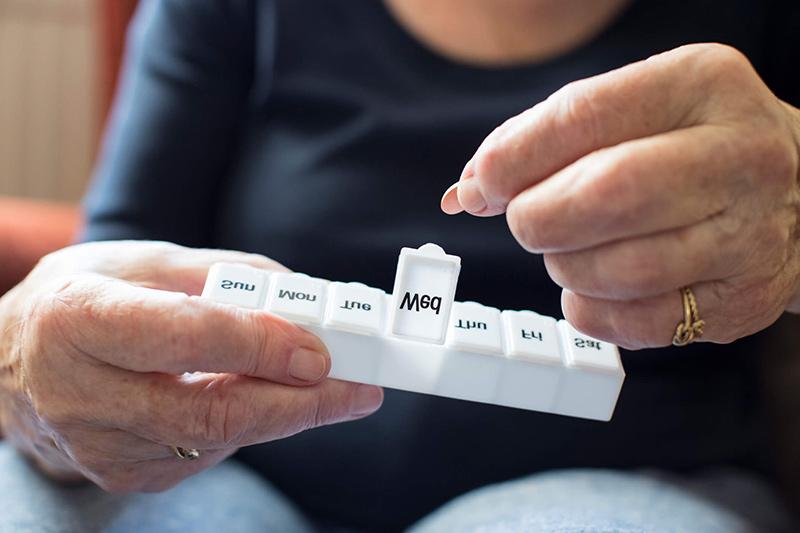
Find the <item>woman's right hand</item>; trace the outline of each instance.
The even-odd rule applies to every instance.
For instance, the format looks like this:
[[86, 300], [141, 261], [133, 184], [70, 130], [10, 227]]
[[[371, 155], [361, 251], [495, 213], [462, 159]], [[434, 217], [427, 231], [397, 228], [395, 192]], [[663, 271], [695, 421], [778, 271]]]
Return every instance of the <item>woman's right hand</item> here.
[[[383, 396], [381, 388], [326, 379], [331, 359], [319, 338], [274, 315], [218, 304], [199, 298], [209, 266], [218, 261], [246, 263], [260, 268], [286, 270], [266, 257], [235, 252], [189, 249], [165, 243], [139, 242], [112, 242], [78, 245], [47, 256], [25, 281], [0, 300], [0, 428], [3, 434], [52, 476], [64, 480], [85, 477], [111, 492], [162, 491], [228, 457], [240, 447], [279, 439], [318, 426], [361, 418], [379, 409]], [[202, 455], [195, 461], [179, 460], [169, 446], [199, 449]]]

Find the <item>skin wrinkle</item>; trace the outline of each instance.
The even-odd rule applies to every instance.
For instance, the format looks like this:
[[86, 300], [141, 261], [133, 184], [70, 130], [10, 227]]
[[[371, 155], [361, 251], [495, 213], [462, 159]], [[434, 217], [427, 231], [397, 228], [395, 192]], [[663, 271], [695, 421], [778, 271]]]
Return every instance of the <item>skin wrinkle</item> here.
[[121, 424], [116, 428], [124, 432], [130, 431], [146, 440], [162, 445], [168, 446], [172, 443], [165, 442], [156, 434], [152, 431], [148, 431], [144, 429], [151, 424], [153, 420], [158, 419], [160, 424], [172, 425], [173, 421], [167, 417], [173, 414], [171, 411], [163, 412], [159, 409], [163, 404], [154, 400], [157, 398], [162, 398], [161, 389], [163, 382], [178, 381], [182, 378], [170, 375], [159, 375], [153, 377], [156, 379], [145, 380], [146, 394], [142, 395], [144, 399], [144, 404], [141, 409], [132, 411], [134, 415], [129, 419], [127, 424]]
[[[766, 286], [769, 293], [764, 302], [767, 306], [753, 305], [752, 301], [738, 310], [732, 309], [736, 315], [735, 320], [727, 318], [723, 321], [728, 326], [733, 322], [739, 329], [739, 333], [722, 334], [720, 338], [714, 340], [714, 342], [729, 342], [743, 335], [748, 335], [763, 327], [767, 326], [776, 320], [780, 312], [780, 299], [774, 293], [774, 287], [763, 283], [769, 279], [758, 279], [749, 283], [756, 288]], [[697, 288], [698, 295], [702, 295], [704, 291], [703, 287], [709, 287], [717, 296], [711, 299], [720, 302], [731, 302], [722, 291], [724, 286], [731, 285], [727, 282], [715, 281]], [[706, 316], [714, 327], [723, 322], [716, 309], [701, 304], [701, 314], [711, 311], [710, 315]], [[647, 342], [643, 343], [630, 336], [626, 335], [620, 343], [624, 346], [628, 344], [634, 344], [628, 348], [637, 348], [652, 344]], [[615, 321], [612, 327], [619, 329], [619, 322], [622, 318], [611, 313], [611, 318]], [[631, 333], [631, 324], [627, 324], [625, 332]], [[729, 287], [726, 291], [734, 292], [735, 288]], [[704, 302], [708, 301], [708, 296], [700, 300]], [[756, 321], [755, 330], [752, 321]], [[751, 320], [748, 328], [748, 319]], [[765, 289], [761, 289], [762, 294]]]
[[[575, 165], [592, 167], [593, 160], [603, 155], [590, 155], [572, 165], [572, 170], [566, 168], [560, 172], [572, 172], [580, 176], [588, 176], [592, 179], [582, 179], [563, 180], [557, 185], [549, 179], [536, 183], [513, 200], [509, 207], [513, 217], [517, 203], [533, 202], [530, 197], [537, 194], [539, 187], [557, 187], [561, 189], [558, 194], [562, 203], [566, 203], [566, 208], [561, 204], [557, 210], [559, 218], [568, 217], [586, 219], [586, 215], [581, 216], [579, 212], [574, 212], [570, 209], [586, 210], [585, 203], [581, 199], [590, 192], [585, 188], [597, 186], [594, 184], [610, 181], [601, 179], [605, 175], [614, 175], [620, 173], [606, 170], [599, 173], [595, 168], [587, 172], [580, 172]], [[616, 226], [623, 225], [625, 218], [629, 218], [631, 225], [639, 220], [640, 215], [627, 209], [619, 210], [619, 216], [614, 216]], [[636, 187], [618, 185], [619, 180], [613, 180], [615, 187], [611, 190], [596, 192], [595, 194], [616, 197], [615, 189], [625, 193], [637, 189]], [[617, 205], [631, 204], [630, 201], [617, 202], [619, 201], [605, 203], [602, 207], [610, 209]], [[640, 175], [632, 175], [629, 182], [638, 184], [642, 182]], [[721, 206], [731, 201], [732, 193], [719, 200]], [[532, 229], [544, 226], [540, 223], [528, 223], [522, 225]], [[610, 148], [600, 150], [593, 154], [609, 154]], [[547, 248], [540, 249], [536, 247], [535, 251], [552, 251]], [[619, 165], [623, 162], [615, 158], [614, 165]], [[568, 202], [563, 199], [575, 198], [575, 201]], [[592, 217], [598, 219], [609, 218], [606, 216]], [[524, 206], [519, 209], [526, 210], [532, 209]], [[542, 209], [537, 209], [532, 213], [540, 213]], [[623, 175], [630, 172], [623, 168]], [[698, 224], [705, 219], [697, 219]], [[709, 192], [713, 191], [709, 186]], [[614, 242], [615, 239], [607, 242]]]
[[[226, 444], [235, 445], [241, 441], [242, 435], [247, 433], [247, 427], [238, 432], [234, 431], [235, 425], [233, 424], [232, 403], [233, 402], [229, 401], [225, 403], [225, 411], [223, 417], [223, 433]], [[243, 420], [248, 420], [251, 418], [245, 415], [240, 418]]]
[[[788, 307], [792, 303], [791, 301], [800, 279], [800, 270], [798, 258], [798, 247], [774, 247], [783, 251], [770, 274], [766, 277], [767, 281], [784, 280], [779, 286], [777, 292], [777, 296], [784, 294], [784, 299], [777, 304], [782, 308]], [[782, 241], [787, 244], [791, 244], [793, 236], [790, 231], [788, 234], [782, 235]], [[799, 238], [793, 242], [800, 242]], [[778, 300], [778, 298], [773, 298], [773, 300]], [[791, 265], [795, 265], [794, 269]], [[794, 284], [791, 280], [795, 280]]]
[[[717, 45], [703, 45], [699, 47], [704, 49], [704, 55], [714, 54], [714, 57], [722, 57], [724, 65], [734, 65], [736, 69], [751, 74], [752, 72], [752, 68], [746, 60], [738, 52], [734, 52], [724, 47], [721, 47]], [[699, 61], [690, 54], [688, 54], [688, 49], [684, 50], [682, 55], [688, 55], [694, 64], [699, 64], [701, 67], [703, 62]], [[486, 147], [492, 143], [485, 143], [478, 151], [478, 156], [484, 155], [487, 149]], [[586, 84], [595, 81], [594, 79], [590, 79], [577, 82], [577, 84]], [[491, 167], [481, 169], [479, 174], [488, 172], [491, 175]], [[485, 194], [487, 190], [484, 183], [481, 183], [481, 189]], [[537, 147], [536, 143], [529, 143], [533, 150]], [[684, 106], [688, 109], [696, 109], [697, 106]], [[496, 140], [498, 136], [494, 135], [490, 135], [490, 138], [495, 138]], [[533, 120], [532, 124], [538, 124], [538, 121]], [[594, 145], [603, 144], [595, 141]], [[714, 81], [714, 75], [712, 75], [710, 80]], [[492, 159], [503, 159], [496, 156]], [[707, 107], [711, 103], [699, 107]], [[508, 120], [507, 124], [511, 124], [513, 122]], [[525, 113], [524, 113], [517, 118], [525, 116]], [[669, 125], [665, 130], [665, 131], [669, 131]], [[518, 128], [524, 128], [524, 124], [523, 126], [518, 126]], [[557, 94], [558, 94], [564, 91], [564, 88]], [[511, 129], [510, 125], [505, 128]], [[619, 73], [611, 73], [614, 74], [619, 75]], [[569, 97], [565, 100], [569, 101]], [[674, 127], [670, 128], [674, 131]], [[707, 74], [705, 78], [709, 77]], [[724, 72], [725, 68], [722, 69]]]
[[[194, 329], [201, 333], [209, 331], [200, 318], [213, 327], [224, 327], [221, 312], [225, 319], [240, 323], [245, 315], [237, 313], [238, 318], [230, 317], [230, 310], [221, 306], [215, 310], [208, 310], [208, 304], [194, 298], [189, 306], [179, 304], [189, 300], [188, 296], [167, 296], [169, 303], [182, 309], [181, 316], [161, 313], [151, 305], [167, 294], [141, 292], [131, 284], [86, 271], [71, 254], [91, 248], [77, 246], [70, 250], [56, 254], [42, 262], [48, 267], [36, 276], [54, 279], [35, 292], [36, 296], [26, 300], [37, 304], [25, 325], [50, 328], [48, 334], [38, 339], [42, 349], [47, 349], [48, 341], [65, 348], [63, 352], [51, 356], [72, 369], [81, 369], [75, 363], [86, 366], [91, 372], [77, 371], [73, 378], [86, 377], [86, 380], [75, 380], [56, 386], [47, 386], [48, 377], [63, 376], [26, 345], [21, 357], [34, 355], [33, 360], [39, 367], [36, 389], [56, 392], [60, 395], [45, 395], [40, 411], [48, 417], [56, 416], [58, 424], [52, 427], [39, 424], [38, 428], [31, 427], [28, 435], [22, 438], [21, 447], [28, 449], [47, 472], [63, 471], [62, 461], [69, 460], [99, 485], [126, 492], [137, 487], [163, 487], [174, 484], [194, 471], [199, 470], [233, 452], [231, 447], [218, 451], [205, 446], [203, 459], [192, 463], [192, 469], [184, 465], [167, 471], [159, 470], [152, 460], [148, 462], [149, 468], [133, 474], [127, 479], [118, 477], [114, 472], [99, 470], [100, 454], [93, 452], [93, 446], [81, 446], [97, 430], [94, 438], [115, 439], [118, 446], [137, 435], [124, 428], [123, 418], [139, 418], [138, 422], [147, 426], [153, 424], [152, 413], [166, 405], [165, 387], [170, 387], [169, 394], [180, 395], [199, 388], [217, 387], [219, 402], [218, 413], [222, 413], [220, 421], [214, 420], [212, 424], [221, 424], [222, 439], [241, 439], [259, 421], [258, 417], [239, 416], [237, 407], [232, 402], [240, 382], [248, 386], [240, 390], [253, 392], [256, 379], [230, 374], [211, 375], [211, 382], [178, 384], [177, 377], [152, 372], [139, 374], [143, 383], [154, 383], [153, 393], [136, 394], [137, 405], [132, 407], [114, 396], [93, 401], [75, 397], [74, 391], [99, 391], [107, 383], [115, 383], [128, 394], [139, 385], [131, 380], [136, 374], [110, 365], [93, 357], [94, 349], [113, 351], [119, 357], [117, 348], [121, 344], [143, 363], [164, 359], [155, 357], [154, 343], [127, 342], [126, 339], [155, 339], [146, 329], [149, 323], [158, 324], [176, 322], [189, 323], [189, 330]], [[282, 428], [268, 421], [263, 431], [267, 440], [282, 437], [281, 433], [295, 433], [305, 428], [296, 426], [298, 417], [308, 417], [309, 401], [322, 402], [319, 392], [310, 392], [297, 403], [290, 400], [296, 394], [291, 387], [275, 387], [276, 399], [286, 416], [286, 427]], [[160, 349], [164, 348], [164, 340], [178, 344], [179, 350], [190, 351], [215, 347], [189, 344], [172, 328], [160, 339]], [[116, 414], [119, 421], [113, 431], [108, 431], [109, 426], [83, 408], [72, 410], [85, 404], [103, 408], [95, 413]], [[258, 330], [276, 327], [283, 343], [293, 343], [283, 322], [258, 320]], [[350, 389], [352, 385], [326, 386], [325, 403], [331, 404], [341, 401], [344, 392]], [[101, 261], [103, 245], [91, 246], [92, 257], [88, 263], [95, 264]], [[70, 273], [60, 280], [48, 276], [47, 270]], [[156, 450], [163, 446], [168, 461], [173, 461], [166, 443], [162, 444], [153, 442]], [[125, 255], [118, 245], [110, 245], [114, 257]], [[62, 444], [60, 451], [50, 446], [50, 435]], [[130, 312], [141, 313], [146, 320], [129, 320]], [[222, 252], [215, 252], [213, 260], [231, 260]], [[157, 394], [161, 400], [149, 407], [143, 403], [153, 400]], [[302, 338], [313, 346], [315, 337], [307, 336]], [[243, 419], [243, 429], [239, 432], [237, 417]], [[186, 422], [188, 417], [174, 418], [178, 424]], [[39, 417], [26, 415], [28, 422], [35, 422]], [[146, 244], [130, 243], [133, 248], [146, 247]], [[60, 260], [65, 260], [71, 267], [63, 268]], [[180, 248], [185, 255], [194, 254], [187, 249]], [[313, 424], [313, 416], [301, 423]], [[103, 338], [117, 340], [113, 342], [101, 342]], [[17, 431], [26, 422], [19, 420]], [[87, 431], [79, 429], [87, 421]], [[29, 394], [28, 400], [35, 399], [36, 394]], [[157, 297], [152, 303], [147, 298], [151, 296]], [[267, 394], [258, 399], [265, 403]], [[73, 448], [84, 453], [72, 454]], [[218, 348], [221, 354], [224, 347], [221, 343]], [[189, 342], [196, 343], [200, 340], [192, 338]], [[127, 299], [122, 306], [120, 298]], [[229, 254], [238, 258], [242, 254]], [[150, 444], [143, 444], [145, 450]]]
[[[4, 351], [15, 354], [3, 358], [3, 360], [0, 364], [0, 372], [4, 383], [16, 383], [20, 380], [22, 380], [24, 375], [21, 370], [18, 371], [13, 364], [22, 360], [21, 356], [22, 346], [20, 342], [14, 347], [4, 347]], [[11, 332], [17, 330], [15, 337], [19, 337], [24, 328], [24, 322], [20, 320], [14, 320], [11, 324], [7, 325], [3, 333], [3, 338], [7, 338], [11, 337]]]
[[238, 355], [247, 357], [247, 363], [246, 368], [251, 375], [259, 375], [260, 363], [263, 355], [271, 353], [270, 349], [270, 345], [274, 340], [272, 335], [267, 334], [266, 329], [261, 327], [261, 321], [259, 317], [256, 313], [250, 313], [248, 316], [253, 325], [253, 330], [258, 335], [258, 339], [256, 343], [257, 349], [249, 353]]
[[730, 329], [729, 342], [733, 342], [739, 338], [750, 335], [774, 323], [782, 313], [780, 298], [775, 296], [770, 277], [764, 277], [750, 282], [744, 290], [740, 289], [739, 293], [749, 295], [748, 301], [752, 304], [739, 306], [741, 310], [738, 317], [734, 316], [733, 320], [736, 325]]
[[[566, 252], [549, 254], [545, 254], [545, 264], [556, 282], [563, 281], [563, 276], [557, 274], [554, 276], [549, 267], [560, 268], [564, 268], [563, 265], [564, 256], [568, 256], [571, 254], [590, 254], [601, 248], [622, 244], [630, 239], [619, 239], [609, 243], [605, 243], [592, 248], [573, 252]], [[658, 236], [665, 236], [673, 234], [679, 235], [683, 232], [691, 230], [697, 226], [696, 224], [689, 224], [680, 228], [659, 231], [638, 237], [636, 239], [646, 239]], [[586, 276], [586, 262], [579, 259], [567, 258], [571, 267], [566, 267], [572, 276]], [[608, 281], [604, 275], [604, 271], [600, 270], [601, 265], [601, 261], [589, 261], [588, 265], [594, 268], [591, 279]], [[603, 294], [603, 298], [611, 300], [625, 300], [631, 297], [627, 295]], [[721, 214], [712, 214], [699, 224], [705, 224]], [[650, 276], [660, 276], [661, 274], [651, 272]], [[627, 269], [625, 270], [646, 270], [638, 267], [633, 269]], [[735, 262], [728, 262], [729, 265], [734, 266]], [[697, 280], [700, 281], [707, 281], [715, 278], [708, 278], [708, 280]], [[576, 287], [565, 287], [572, 290]], [[643, 283], [637, 283], [637, 286], [645, 284]], [[656, 294], [648, 294], [647, 296], [653, 296]], [[564, 287], [560, 282], [560, 286]], [[589, 294], [586, 296], [593, 296]]]
[[[718, 224], [719, 234], [731, 239], [741, 239], [746, 236], [744, 240], [748, 243], [755, 243], [757, 246], [747, 245], [740, 246], [744, 255], [739, 263], [742, 270], [738, 274], [743, 274], [748, 270], [763, 263], [765, 252], [758, 245], [763, 246], [765, 233], [757, 232], [753, 235], [754, 229], [763, 227], [765, 217], [756, 214], [765, 212], [773, 216], [774, 210], [772, 206], [751, 205], [754, 196], [747, 191], [743, 191], [734, 197], [736, 203], [732, 208], [738, 214], [719, 219]], [[746, 187], [752, 180], [742, 180], [742, 189]], [[784, 246], [791, 243], [783, 242]], [[732, 227], [731, 223], [737, 224]]]
[[[718, 212], [710, 214], [704, 219], [698, 222], [694, 222], [678, 227], [649, 233], [638, 236], [637, 238], [651, 238], [660, 235], [667, 235], [676, 232], [686, 231], [697, 225], [712, 222], [728, 213], [728, 208], [723, 208]], [[584, 250], [563, 252], [546, 253], [545, 257], [552, 256], [558, 257], [563, 254], [566, 255], [573, 253], [586, 252], [588, 253], [603, 247], [621, 243], [631, 239], [627, 238], [621, 238], [616, 240], [599, 244], [594, 247], [585, 249]]]
[[[728, 278], [694, 286], [704, 297], [699, 299], [702, 309], [712, 309], [719, 314], [710, 319], [705, 340], [726, 342], [762, 329], [776, 320], [786, 305], [800, 298], [800, 243], [798, 239], [800, 160], [800, 112], [791, 108], [788, 120], [784, 107], [759, 78], [748, 60], [740, 52], [718, 45], [701, 45], [661, 55], [651, 61], [668, 62], [673, 67], [684, 65], [683, 71], [697, 71], [698, 76], [687, 75], [697, 93], [718, 95], [691, 109], [694, 128], [679, 128], [713, 144], [693, 162], [680, 171], [699, 181], [687, 182], [693, 195], [712, 210], [700, 223], [716, 228], [705, 237], [694, 237], [708, 240], [706, 248], [696, 247], [689, 239], [691, 226], [674, 234], [675, 239], [686, 242], [690, 259], [694, 253], [709, 261], [710, 274], [723, 275], [727, 269]], [[648, 216], [647, 202], [638, 200], [642, 194], [654, 196], [658, 188], [642, 190], [648, 155], [640, 152], [641, 168], [631, 170], [626, 152], [604, 148], [572, 165], [570, 170], [542, 181], [528, 180], [530, 187], [510, 202], [506, 213], [510, 229], [527, 251], [545, 252], [545, 264], [554, 279], [568, 289], [592, 286], [611, 289], [600, 258], [590, 255], [603, 249], [593, 241], [595, 235], [639, 223], [642, 216]], [[630, 330], [620, 331], [621, 308], [606, 317], [582, 315], [578, 321], [605, 320], [605, 326], [617, 330], [605, 340], [647, 345], [653, 342], [638, 338]], [[636, 265], [636, 250], [630, 246], [604, 251], [626, 255], [610, 258]], [[607, 224], [594, 223], [588, 234], [563, 221], [606, 220]], [[518, 131], [525, 131], [525, 123], [516, 123], [508, 132], [507, 146], [518, 146], [521, 139], [512, 137]], [[616, 284], [632, 283], [641, 293], [648, 278], [637, 280], [622, 276]], [[573, 296], [567, 296], [567, 307], [576, 312], [586, 303]], [[616, 199], [600, 206], [586, 199], [592, 196]], [[623, 290], [604, 292], [603, 296], [618, 294], [622, 303], [635, 294], [622, 294]], [[562, 250], [580, 250], [585, 255], [558, 256]], [[712, 250], [721, 250], [728, 258], [711, 260]], [[634, 238], [642, 238], [642, 251], [652, 231], [645, 231]], [[612, 158], [601, 163], [608, 168], [597, 168], [598, 158], [610, 153]], [[605, 242], [616, 243], [631, 239], [627, 235]], [[553, 228], [548, 219], [557, 216], [561, 222]], [[551, 206], [542, 205], [551, 195], [557, 202]], [[591, 110], [572, 114], [593, 116]], [[570, 242], [573, 235], [579, 235], [581, 242]], [[541, 126], [531, 118], [527, 126]], [[662, 305], [663, 298], [647, 305]], [[751, 140], [742, 146], [742, 138]], [[625, 200], [625, 194], [637, 194]]]
[[22, 314], [21, 325], [16, 338], [18, 347], [19, 377], [20, 375], [19, 383], [22, 394], [17, 394], [17, 399], [21, 399], [34, 417], [31, 421], [36, 425], [39, 434], [43, 432], [42, 422], [39, 417], [31, 388], [31, 381], [26, 363], [27, 359], [22, 355], [26, 353], [27, 343], [30, 336], [29, 327], [36, 322], [34, 317], [38, 315], [40, 302], [34, 299], [32, 303], [25, 304]]
[[[179, 429], [192, 417], [180, 409], [191, 392], [211, 388], [213, 395], [205, 394], [217, 404], [209, 415], [224, 439], [268, 441], [301, 431], [316, 420], [311, 409], [347, 420], [348, 398], [356, 385], [332, 381], [315, 388], [295, 388], [235, 374], [209, 374], [204, 382], [183, 381], [180, 376], [147, 372], [170, 356], [185, 367], [221, 364], [213, 356], [225, 357], [229, 351], [248, 351], [250, 338], [227, 342], [208, 343], [214, 328], [228, 328], [214, 337], [229, 340], [230, 328], [248, 328], [243, 314], [163, 290], [163, 269], [171, 269], [178, 278], [188, 272], [171, 260], [162, 265], [152, 284], [159, 289], [149, 291], [123, 279], [114, 279], [104, 274], [127, 262], [135, 266], [139, 257], [154, 257], [169, 247], [196, 276], [204, 278], [211, 263], [221, 261], [276, 266], [267, 260], [234, 252], [200, 252], [172, 245], [131, 242], [78, 245], [47, 256], [29, 278], [4, 298], [0, 306], [4, 311], [0, 342], [15, 347], [26, 374], [18, 393], [4, 379], [0, 381], [16, 406], [3, 405], [2, 418], [10, 440], [36, 460], [44, 472], [59, 479], [77, 479], [79, 469], [84, 477], [103, 487], [120, 492], [151, 488], [162, 490], [232, 454], [234, 447], [217, 450], [205, 445], [202, 459], [191, 463], [176, 462], [158, 434], [168, 433], [180, 438]], [[249, 331], [274, 330], [280, 343], [267, 348], [291, 351], [300, 341], [313, 347], [321, 341], [299, 329], [287, 329], [288, 322], [267, 319], [265, 314]], [[147, 454], [150, 447], [163, 451], [164, 460], [144, 461], [138, 469], [130, 470], [131, 448]], [[103, 355], [143, 365], [145, 372], [134, 373], [97, 358]], [[119, 447], [117, 457], [104, 467], [96, 447]], [[257, 404], [272, 416], [249, 416], [245, 411]], [[211, 362], [191, 364], [195, 356], [212, 358]], [[167, 427], [155, 425], [153, 421], [167, 417]], [[24, 294], [10, 310], [10, 297]], [[137, 446], [138, 433], [152, 433]], [[6, 349], [1, 364], [8, 364], [11, 353]], [[174, 343], [177, 353], [162, 355]], [[232, 401], [246, 397], [253, 399], [236, 405]], [[131, 422], [138, 424], [138, 431], [131, 431]], [[267, 368], [264, 375], [280, 369]]]
[[[219, 375], [211, 377], [204, 387], [198, 390], [197, 396], [201, 398], [205, 397], [204, 401], [192, 402], [203, 406], [200, 412], [204, 413], [203, 426], [201, 433], [206, 441], [213, 447], [226, 448], [237, 445], [242, 441], [242, 436], [247, 433], [246, 424], [241, 423], [250, 419], [245, 413], [233, 413], [234, 402], [239, 406], [245, 405], [240, 398], [227, 394], [226, 390], [231, 382], [235, 382], [237, 377], [232, 375]], [[215, 433], [215, 428], [219, 428], [219, 433]]]

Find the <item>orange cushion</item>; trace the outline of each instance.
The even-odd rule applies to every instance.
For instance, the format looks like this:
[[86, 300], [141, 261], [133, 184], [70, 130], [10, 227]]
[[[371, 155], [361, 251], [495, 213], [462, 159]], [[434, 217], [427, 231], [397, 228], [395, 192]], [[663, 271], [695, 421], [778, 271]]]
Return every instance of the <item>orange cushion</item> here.
[[42, 256], [71, 244], [77, 235], [81, 222], [80, 209], [74, 205], [0, 197], [0, 296], [24, 278]]

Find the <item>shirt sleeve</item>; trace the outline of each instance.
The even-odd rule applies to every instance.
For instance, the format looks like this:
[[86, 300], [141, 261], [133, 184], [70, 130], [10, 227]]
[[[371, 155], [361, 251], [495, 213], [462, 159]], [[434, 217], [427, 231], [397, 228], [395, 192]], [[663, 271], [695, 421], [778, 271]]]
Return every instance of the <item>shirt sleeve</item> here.
[[147, 239], [166, 240], [192, 246], [208, 246], [214, 225], [215, 201], [231, 161], [246, 111], [249, 91], [253, 81], [254, 47], [253, 2], [245, 0], [144, 0], [129, 31], [128, 48], [121, 84], [94, 179], [84, 202], [86, 223], [83, 240]]

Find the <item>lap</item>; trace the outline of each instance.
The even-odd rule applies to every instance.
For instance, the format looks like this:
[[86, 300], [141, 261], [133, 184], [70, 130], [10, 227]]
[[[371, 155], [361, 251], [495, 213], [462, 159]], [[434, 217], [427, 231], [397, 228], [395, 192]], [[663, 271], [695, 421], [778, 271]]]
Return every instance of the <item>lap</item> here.
[[788, 515], [768, 486], [741, 471], [720, 470], [693, 477], [681, 477], [655, 472], [627, 472], [600, 470], [569, 470], [550, 472], [479, 489], [454, 500], [420, 522], [411, 530], [415, 533], [451, 531], [511, 532], [515, 531], [550, 532], [607, 531], [612, 532], [738, 532], [793, 531]]
[[[656, 472], [624, 472], [601, 470], [570, 470], [545, 473], [482, 488], [458, 498], [419, 522], [411, 531], [418, 533], [445, 531], [522, 531], [573, 532], [577, 531], [652, 532], [710, 532], [791, 531], [788, 518], [768, 486], [747, 474], [727, 470], [691, 477], [679, 477]], [[152, 495], [113, 496], [91, 486], [74, 488], [60, 487], [42, 477], [8, 445], [0, 442], [0, 533], [35, 531], [67, 533], [76, 531], [126, 533], [134, 531], [171, 532], [183, 531], [232, 533], [254, 531], [309, 532], [314, 530], [289, 501], [253, 472], [231, 460], [190, 479], [170, 491]]]
[[258, 531], [312, 531], [306, 522], [287, 500], [255, 474], [232, 460], [185, 481], [174, 489], [160, 494], [110, 495], [93, 486], [61, 487], [40, 476], [22, 457], [7, 444], [0, 442], [0, 533], [13, 532], [101, 532], [123, 533], [145, 531], [157, 533], [190, 531], [197, 532], [232, 533]]

